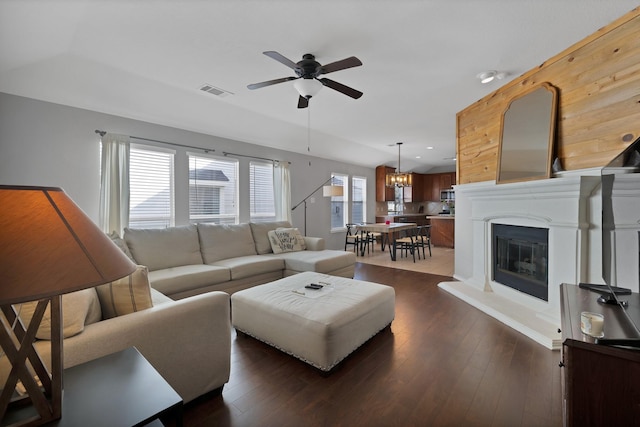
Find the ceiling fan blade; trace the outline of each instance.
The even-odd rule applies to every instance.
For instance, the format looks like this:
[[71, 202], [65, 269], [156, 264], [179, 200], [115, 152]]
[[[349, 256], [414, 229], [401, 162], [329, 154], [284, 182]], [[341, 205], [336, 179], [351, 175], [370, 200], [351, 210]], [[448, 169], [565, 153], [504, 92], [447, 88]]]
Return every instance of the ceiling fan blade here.
[[307, 108], [308, 106], [308, 99], [304, 97], [300, 96], [299, 97], [298, 104], [298, 108]]
[[297, 64], [279, 53], [275, 51], [266, 51], [262, 53], [292, 69], [296, 70], [299, 68]]
[[298, 77], [286, 77], [284, 78], [276, 79], [248, 85], [248, 89], [252, 90], [280, 83], [286, 82], [292, 80], [298, 79]]
[[361, 66], [362, 62], [356, 57], [353, 56], [348, 58], [338, 61], [321, 66], [321, 72], [318, 74], [325, 74], [345, 69]]
[[321, 78], [323, 79], [318, 79], [323, 85], [333, 89], [346, 95], [356, 99], [360, 98], [363, 94], [363, 93], [359, 91], [347, 86], [332, 80], [325, 78]]

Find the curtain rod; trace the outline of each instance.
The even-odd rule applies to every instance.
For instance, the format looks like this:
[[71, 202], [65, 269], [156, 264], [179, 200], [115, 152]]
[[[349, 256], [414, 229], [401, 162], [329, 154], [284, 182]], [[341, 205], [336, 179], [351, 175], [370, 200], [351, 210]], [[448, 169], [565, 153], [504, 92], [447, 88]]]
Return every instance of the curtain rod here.
[[223, 152], [224, 157], [225, 156], [231, 156], [242, 157], [251, 158], [269, 161], [274, 162], [287, 162], [285, 163], [290, 164], [292, 163], [288, 161], [284, 161], [273, 159], [261, 157], [256, 156], [239, 154], [228, 152]]
[[[193, 149], [202, 150], [206, 153], [213, 152], [215, 151], [215, 149], [209, 148], [205, 148], [187, 145], [164, 141], [135, 136], [128, 136], [134, 139], [147, 141], [159, 143]], [[95, 130], [95, 133], [100, 135], [102, 137], [108, 132], [100, 130]]]

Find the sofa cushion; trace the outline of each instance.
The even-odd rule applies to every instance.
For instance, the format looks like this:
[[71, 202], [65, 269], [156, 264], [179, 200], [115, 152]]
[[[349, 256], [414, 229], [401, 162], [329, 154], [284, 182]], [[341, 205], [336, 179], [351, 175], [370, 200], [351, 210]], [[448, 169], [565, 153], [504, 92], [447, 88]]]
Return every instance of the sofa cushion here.
[[229, 269], [223, 267], [204, 264], [198, 265], [187, 265], [175, 267], [149, 272], [149, 279], [152, 287], [164, 294], [169, 296], [173, 294], [229, 281], [231, 277]]
[[153, 307], [150, 290], [147, 267], [138, 265], [136, 271], [130, 275], [115, 281], [95, 287], [99, 297], [102, 311], [103, 319], [107, 319], [131, 313]]
[[153, 271], [166, 268], [203, 263], [199, 244], [198, 233], [196, 225], [173, 227], [162, 229], [125, 229], [124, 238], [133, 256], [137, 263], [148, 267], [149, 271]]
[[204, 263], [209, 264], [219, 260], [250, 255], [256, 255], [256, 251], [252, 233], [249, 224], [245, 223], [241, 224], [212, 224], [200, 223], [197, 226], [202, 256]]
[[120, 237], [118, 233], [114, 231], [114, 232], [108, 234], [108, 236], [118, 248], [122, 250], [129, 259], [136, 263], [136, 262], [127, 245], [125, 241]]
[[150, 288], [151, 297], [152, 299], [152, 303], [154, 307], [163, 304], [174, 302], [174, 300], [167, 296], [163, 294], [159, 291], [153, 288]]
[[[62, 295], [62, 305], [63, 337], [67, 338], [81, 333], [86, 325], [100, 321], [102, 317], [98, 296], [94, 288], [90, 288]], [[36, 308], [38, 301], [32, 301], [21, 304], [16, 304], [15, 307], [26, 328], [30, 322]], [[40, 325], [36, 333], [36, 338], [46, 340], [50, 340], [51, 336], [51, 321], [50, 304], [46, 309]]]
[[325, 250], [321, 251], [307, 251], [289, 252], [278, 254], [272, 254], [271, 257], [279, 258], [284, 260], [286, 269], [299, 272], [308, 271], [313, 271], [321, 273], [328, 273], [346, 267], [354, 265], [356, 261], [356, 255], [352, 252], [336, 250]]
[[291, 228], [291, 224], [287, 221], [276, 221], [272, 222], [250, 223], [250, 225], [257, 254], [266, 254], [273, 253], [268, 235], [268, 231], [278, 228]]
[[248, 256], [232, 258], [221, 260], [214, 263], [212, 265], [228, 268], [231, 273], [231, 280], [236, 280], [261, 274], [266, 273], [283, 270], [285, 266], [284, 260], [267, 256], [257, 255]]
[[305, 241], [299, 230], [296, 228], [278, 228], [275, 230], [269, 230], [268, 235], [273, 253], [277, 254], [279, 253], [306, 250]]

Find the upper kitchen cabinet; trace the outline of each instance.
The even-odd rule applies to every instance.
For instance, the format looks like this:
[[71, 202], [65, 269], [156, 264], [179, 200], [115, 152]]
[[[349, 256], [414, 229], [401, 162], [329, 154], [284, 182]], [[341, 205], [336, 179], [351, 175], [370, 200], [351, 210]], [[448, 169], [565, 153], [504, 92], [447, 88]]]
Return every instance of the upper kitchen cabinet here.
[[412, 186], [403, 188], [403, 202], [420, 202], [424, 201], [424, 181], [423, 179], [424, 175], [416, 173], [411, 173]]
[[442, 190], [451, 189], [456, 183], [456, 176], [455, 172], [446, 172], [448, 173], [429, 174], [423, 175], [423, 192], [425, 201], [432, 201], [439, 202], [441, 199], [440, 194]]
[[412, 196], [413, 202], [420, 202], [424, 201], [424, 178], [423, 180], [424, 174], [412, 173]]
[[386, 187], [386, 175], [395, 172], [395, 168], [387, 166], [383, 165], [376, 167], [376, 201], [378, 202], [395, 201], [395, 189], [392, 187]]
[[451, 189], [453, 184], [455, 183], [455, 173], [444, 173], [440, 174], [440, 190], [442, 190]]

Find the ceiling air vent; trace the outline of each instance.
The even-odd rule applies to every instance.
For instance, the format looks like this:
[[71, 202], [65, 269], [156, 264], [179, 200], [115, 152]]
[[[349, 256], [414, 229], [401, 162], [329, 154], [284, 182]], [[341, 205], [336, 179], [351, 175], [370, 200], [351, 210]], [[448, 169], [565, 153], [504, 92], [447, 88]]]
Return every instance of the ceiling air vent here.
[[209, 84], [203, 84], [200, 88], [201, 91], [213, 94], [220, 97], [224, 97], [232, 93], [219, 88]]

